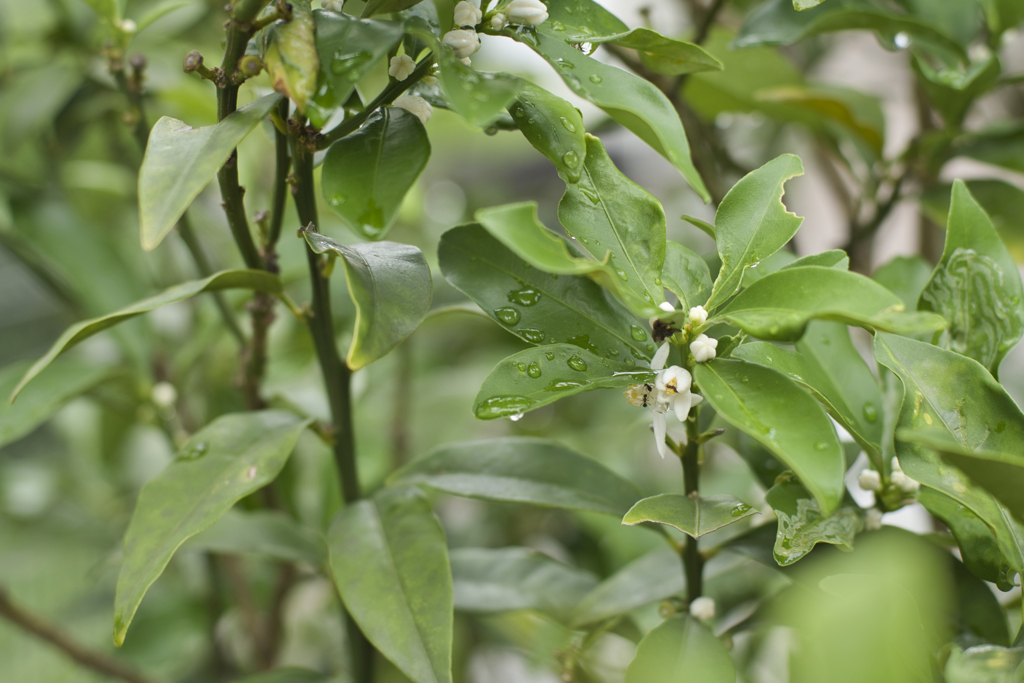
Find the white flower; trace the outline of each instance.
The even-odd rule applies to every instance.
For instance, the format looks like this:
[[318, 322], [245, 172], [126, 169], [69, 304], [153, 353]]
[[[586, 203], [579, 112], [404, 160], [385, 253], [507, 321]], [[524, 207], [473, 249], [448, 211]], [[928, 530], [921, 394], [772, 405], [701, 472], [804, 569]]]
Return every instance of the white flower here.
[[462, 0], [455, 6], [454, 13], [454, 25], [460, 27], [475, 26], [481, 22], [483, 16], [481, 10], [472, 3], [466, 0]]
[[858, 477], [858, 484], [862, 490], [876, 492], [881, 490], [881, 476], [876, 470], [870, 469], [864, 469]]
[[115, 20], [113, 25], [125, 33], [134, 34], [137, 30], [137, 26], [136, 22], [130, 19], [125, 19], [123, 20]]
[[394, 100], [393, 105], [406, 110], [418, 117], [424, 125], [431, 119], [433, 108], [423, 97], [408, 95], [402, 95]]
[[408, 54], [392, 57], [390, 61], [388, 75], [400, 81], [404, 81], [412, 74], [416, 67], [415, 61]]
[[321, 4], [322, 9], [338, 13], [342, 12], [344, 1], [342, 0], [323, 0]]
[[690, 603], [689, 612], [692, 616], [700, 621], [707, 621], [715, 617], [716, 610], [715, 601], [709, 597], [703, 596], [695, 599]]
[[499, 13], [493, 16], [490, 21], [490, 25], [493, 30], [498, 31], [504, 28], [507, 24], [507, 20], [505, 14]]
[[654, 382], [630, 387], [624, 392], [629, 403], [641, 407], [650, 408], [653, 413], [653, 426], [657, 448], [660, 455], [664, 457], [666, 453], [666, 437], [667, 427], [665, 414], [671, 410], [680, 422], [684, 422], [688, 417], [690, 409], [703, 401], [703, 397], [690, 392], [692, 379], [690, 373], [684, 368], [678, 366], [664, 367], [670, 348], [669, 343], [664, 343], [651, 361], [651, 369], [658, 373]]
[[427, 75], [420, 80], [427, 85], [435, 85], [437, 82], [437, 78], [432, 75]]
[[920, 487], [919, 483], [908, 476], [903, 472], [901, 467], [897, 458], [893, 456], [891, 463], [892, 474], [890, 476], [891, 483], [902, 492], [906, 494], [912, 494], [917, 492]]
[[704, 334], [700, 334], [689, 346], [691, 352], [694, 358], [697, 363], [703, 363], [712, 360], [716, 357], [716, 350], [719, 340], [710, 338]]
[[168, 408], [173, 406], [177, 402], [178, 394], [174, 386], [168, 382], [160, 382], [155, 384], [152, 390], [151, 396], [153, 403], [162, 408]]
[[460, 61], [465, 65], [470, 67], [472, 63], [470, 57], [466, 57], [459, 60]]
[[443, 45], [452, 48], [457, 58], [461, 59], [465, 59], [479, 50], [481, 45], [480, 39], [477, 33], [472, 29], [456, 29], [445, 34], [442, 40]]
[[548, 17], [547, 8], [541, 0], [513, 0], [506, 8], [508, 15], [508, 21], [513, 24], [522, 24], [536, 27], [545, 21]]
[[[675, 311], [674, 307], [666, 301], [659, 304], [658, 308], [664, 312], [671, 313]], [[648, 324], [653, 328], [655, 324], [659, 318], [658, 316], [653, 316], [648, 319]]]
[[708, 318], [708, 314], [703, 306], [697, 306], [689, 309], [688, 314], [689, 321], [694, 325], [698, 327], [704, 324]]
[[882, 525], [882, 519], [883, 515], [882, 511], [876, 508], [872, 508], [867, 511], [865, 519], [865, 530], [869, 531], [881, 529]]

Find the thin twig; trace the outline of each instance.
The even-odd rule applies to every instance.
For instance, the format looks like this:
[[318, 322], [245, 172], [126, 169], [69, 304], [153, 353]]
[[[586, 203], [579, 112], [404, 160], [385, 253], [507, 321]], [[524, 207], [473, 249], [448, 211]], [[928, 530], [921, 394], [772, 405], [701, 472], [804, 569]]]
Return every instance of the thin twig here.
[[705, 12], [693, 42], [698, 45], [702, 45], [707, 38], [718, 14], [724, 7], [726, 0], [715, 0], [710, 8]]

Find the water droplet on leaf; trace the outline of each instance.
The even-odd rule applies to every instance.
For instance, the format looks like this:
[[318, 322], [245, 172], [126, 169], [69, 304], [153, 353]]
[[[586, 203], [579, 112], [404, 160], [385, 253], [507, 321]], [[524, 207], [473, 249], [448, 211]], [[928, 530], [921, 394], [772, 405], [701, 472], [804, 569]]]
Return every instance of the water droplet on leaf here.
[[516, 325], [520, 319], [520, 314], [516, 309], [509, 307], [502, 308], [496, 309], [494, 311], [495, 316], [502, 322], [507, 325], [512, 326]]
[[576, 355], [572, 355], [567, 361], [568, 366], [573, 369], [581, 372], [586, 371], [588, 367], [586, 362], [581, 358]]

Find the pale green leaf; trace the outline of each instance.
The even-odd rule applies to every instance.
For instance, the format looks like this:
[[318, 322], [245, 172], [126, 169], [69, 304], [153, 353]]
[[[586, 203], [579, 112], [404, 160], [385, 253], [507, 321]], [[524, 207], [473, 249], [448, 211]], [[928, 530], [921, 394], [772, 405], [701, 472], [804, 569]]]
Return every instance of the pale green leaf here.
[[778, 519], [777, 535], [773, 553], [776, 560], [781, 567], [791, 565], [809, 553], [817, 543], [829, 543], [847, 551], [852, 550], [854, 537], [864, 526], [858, 506], [844, 504], [830, 514], [823, 514], [817, 502], [803, 485], [794, 479], [788, 479], [777, 483], [765, 493], [765, 500], [773, 509]]
[[699, 681], [703, 683], [734, 683], [736, 676], [734, 665], [727, 649], [702, 623], [686, 614], [668, 619], [649, 632], [639, 644], [636, 656], [626, 671], [625, 683], [650, 683], [654, 681]]
[[531, 83], [523, 82], [515, 99], [507, 108], [517, 126], [529, 142], [552, 162], [560, 174], [575, 182], [579, 180], [586, 156], [586, 142], [583, 120], [579, 111], [568, 102]]
[[687, 311], [691, 308], [706, 303], [712, 289], [712, 283], [708, 266], [704, 259], [681, 244], [669, 241], [666, 245], [665, 262], [662, 276], [663, 286], [679, 298], [681, 310]]
[[696, 538], [755, 514], [759, 514], [757, 510], [735, 498], [724, 494], [706, 497], [692, 497], [681, 494], [661, 494], [638, 501], [623, 517], [622, 524], [633, 526], [647, 521], [672, 526], [692, 537]]

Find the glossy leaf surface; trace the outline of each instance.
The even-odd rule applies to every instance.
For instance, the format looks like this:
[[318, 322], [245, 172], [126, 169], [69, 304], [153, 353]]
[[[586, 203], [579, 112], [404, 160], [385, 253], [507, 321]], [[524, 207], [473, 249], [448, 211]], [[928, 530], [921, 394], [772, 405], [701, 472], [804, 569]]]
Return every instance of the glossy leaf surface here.
[[662, 277], [664, 287], [679, 297], [681, 311], [706, 303], [712, 289], [712, 282], [707, 264], [702, 257], [680, 244], [669, 241], [666, 245], [665, 262]]
[[638, 501], [623, 517], [622, 524], [631, 526], [646, 522], [652, 522], [672, 526], [692, 537], [696, 538], [758, 513], [754, 508], [731, 496], [722, 494], [713, 496], [695, 498], [681, 494], [661, 494]]
[[281, 98], [273, 93], [237, 110], [215, 125], [196, 129], [177, 119], [163, 116], [154, 124], [139, 173], [138, 186], [140, 231], [142, 247], [147, 251], [155, 249], [171, 230], [192, 202], [228, 160], [236, 147], [269, 113]]
[[641, 27], [616, 35], [591, 38], [587, 41], [594, 44], [609, 43], [636, 50], [642, 64], [653, 72], [668, 75], [680, 75], [706, 71], [722, 70], [722, 63], [698, 45], [666, 37], [648, 28]]
[[210, 526], [221, 517], [240, 499], [272, 482], [284, 466], [301, 432], [311, 422], [281, 411], [261, 411], [224, 415], [194, 434], [179, 451], [175, 460], [143, 487], [124, 538], [124, 559], [118, 578], [114, 609], [114, 643], [120, 647], [140, 601], [184, 541]]
[[702, 623], [687, 615], [669, 618], [649, 632], [639, 644], [636, 656], [627, 669], [625, 683], [647, 683], [658, 680], [699, 681], [703, 683], [734, 683], [736, 674], [732, 660], [724, 645]]
[[425, 129], [416, 116], [398, 107], [383, 107], [374, 119], [359, 130], [333, 144], [329, 149], [323, 163], [322, 190], [325, 201], [348, 227], [365, 239], [374, 240], [382, 238], [396, 220], [402, 201], [427, 164], [431, 150]]
[[172, 287], [157, 295], [143, 300], [104, 316], [80, 322], [70, 327], [62, 334], [45, 355], [32, 365], [11, 394], [11, 403], [29, 382], [60, 355], [82, 341], [114, 325], [162, 306], [182, 301], [204, 292], [238, 288], [250, 289], [278, 295], [282, 290], [281, 282], [276, 275], [260, 270], [231, 270], [222, 271], [202, 280], [186, 282]]
[[564, 175], [571, 182], [578, 182], [586, 156], [586, 143], [583, 119], [578, 110], [565, 100], [531, 83], [523, 82], [515, 99], [507, 108], [519, 129], [530, 143], [554, 164], [560, 175]]
[[391, 242], [364, 243], [346, 246], [318, 233], [304, 232], [306, 240], [313, 252], [331, 254], [340, 258], [344, 266], [349, 293], [356, 308], [354, 334], [345, 362], [352, 369], [358, 369], [384, 356], [414, 332], [429, 311], [432, 299], [432, 283], [429, 268], [421, 251], [414, 246]]
[[432, 35], [421, 34], [428, 38], [435, 47], [440, 73], [439, 82], [451, 109], [462, 116], [471, 125], [485, 128], [505, 113], [506, 108], [514, 101], [523, 81], [517, 77], [502, 73], [488, 73], [476, 71], [473, 67], [463, 64], [455, 55], [454, 51], [446, 46], [440, 45]]
[[459, 496], [559, 508], [591, 511], [620, 516], [633, 505], [640, 496], [639, 490], [632, 484], [594, 460], [580, 455], [549, 440], [523, 437], [507, 438], [443, 445], [397, 471], [389, 479], [390, 484], [416, 484]]
[[279, 21], [267, 29], [263, 60], [274, 90], [292, 99], [300, 113], [304, 113], [309, 100], [317, 91], [317, 82], [320, 63], [316, 42], [316, 27], [313, 19], [310, 0], [292, 0], [291, 5], [291, 18], [286, 21]]
[[364, 7], [362, 15], [365, 17], [386, 13], [402, 11], [414, 6], [423, 0], [369, 0]]
[[823, 514], [817, 501], [804, 486], [793, 478], [778, 483], [766, 492], [765, 500], [773, 509], [778, 519], [778, 528], [773, 554], [780, 567], [791, 565], [809, 553], [817, 543], [829, 543], [846, 550], [852, 550], [855, 535], [862, 529], [863, 523], [856, 505], [843, 505], [830, 514]]
[[784, 375], [766, 367], [738, 360], [717, 360], [695, 366], [693, 376], [705, 398], [723, 418], [758, 441], [794, 471], [814, 497], [826, 515], [837, 509], [845, 491], [844, 481], [845, 458], [831, 421], [815, 400]]
[[445, 535], [426, 498], [415, 487], [385, 488], [371, 498], [354, 503], [340, 510], [331, 524], [328, 543], [334, 581], [347, 609], [368, 639], [414, 683], [445, 683], [451, 681], [451, 654], [453, 619], [453, 591]]

